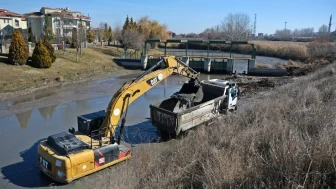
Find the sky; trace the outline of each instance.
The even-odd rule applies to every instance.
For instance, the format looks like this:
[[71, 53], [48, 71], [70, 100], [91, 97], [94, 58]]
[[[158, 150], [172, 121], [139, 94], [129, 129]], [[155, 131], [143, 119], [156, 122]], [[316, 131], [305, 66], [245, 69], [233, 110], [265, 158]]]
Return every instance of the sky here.
[[257, 14], [256, 29], [256, 33], [262, 33], [273, 34], [278, 29], [284, 29], [287, 21], [286, 28], [289, 29], [313, 27], [315, 32], [323, 24], [329, 24], [330, 15], [333, 14], [334, 18], [332, 22], [332, 30], [336, 29], [336, 0], [237, 0], [171, 0], [167, 1], [159, 0], [80, 0], [0, 0], [0, 7], [10, 11], [22, 14], [30, 12], [38, 12], [43, 6], [54, 8], [63, 8], [67, 7], [71, 10], [79, 11], [91, 17], [93, 27], [97, 27], [100, 22], [106, 22], [113, 27], [116, 23], [123, 24], [127, 14], [135, 20], [137, 20], [143, 16], [146, 16], [168, 26], [168, 30], [175, 32], [176, 34], [183, 33], [200, 33], [206, 28], [212, 27], [221, 23], [227, 14], [232, 13], [246, 13], [250, 18], [253, 26], [255, 13]]

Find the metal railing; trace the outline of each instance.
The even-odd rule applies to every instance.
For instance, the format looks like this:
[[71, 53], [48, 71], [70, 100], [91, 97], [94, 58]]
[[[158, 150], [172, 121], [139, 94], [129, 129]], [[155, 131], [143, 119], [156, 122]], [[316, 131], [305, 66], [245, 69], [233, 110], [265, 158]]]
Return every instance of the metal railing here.
[[135, 51], [133, 52], [120, 52], [120, 58], [125, 59], [141, 59], [141, 52], [139, 51]]

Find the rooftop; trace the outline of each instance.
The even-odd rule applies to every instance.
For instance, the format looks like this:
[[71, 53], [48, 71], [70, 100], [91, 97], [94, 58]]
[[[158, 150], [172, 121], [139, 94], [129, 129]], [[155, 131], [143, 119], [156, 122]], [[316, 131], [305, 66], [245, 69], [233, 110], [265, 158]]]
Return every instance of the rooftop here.
[[[81, 15], [76, 15], [76, 16], [72, 13], [81, 13], [77, 11], [71, 11], [68, 7], [64, 8], [55, 8], [43, 7], [41, 9], [45, 8], [43, 9], [55, 10], [52, 12], [47, 14], [58, 15], [62, 15], [65, 17], [63, 18], [79, 19], [90, 20], [91, 18], [92, 17]], [[41, 13], [42, 11], [38, 12], [32, 12], [24, 14], [27, 16], [42, 16], [43, 14]]]
[[5, 9], [0, 8], [0, 17], [23, 17], [23, 15], [9, 11]]

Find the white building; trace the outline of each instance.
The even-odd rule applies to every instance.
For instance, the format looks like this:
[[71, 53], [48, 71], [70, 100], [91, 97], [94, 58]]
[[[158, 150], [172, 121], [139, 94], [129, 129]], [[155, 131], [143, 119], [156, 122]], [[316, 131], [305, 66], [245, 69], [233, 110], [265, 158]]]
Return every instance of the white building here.
[[0, 40], [3, 36], [3, 35], [7, 36], [8, 35], [12, 35], [14, 29], [26, 30], [27, 29], [27, 25], [25, 17], [23, 15], [6, 10], [7, 9], [1, 9], [0, 7]]
[[67, 36], [72, 36], [72, 32], [73, 28], [78, 28], [81, 19], [84, 29], [88, 30], [91, 25], [91, 18], [87, 16], [82, 15], [82, 13], [77, 11], [72, 11], [67, 8], [54, 8], [42, 7], [39, 12], [33, 12], [25, 14], [27, 21], [27, 26], [32, 28], [33, 34], [38, 38], [43, 37], [43, 29], [45, 21], [45, 15], [47, 14], [49, 17], [49, 22], [51, 25], [52, 30], [55, 35], [56, 41], [57, 42], [63, 41], [63, 32]]

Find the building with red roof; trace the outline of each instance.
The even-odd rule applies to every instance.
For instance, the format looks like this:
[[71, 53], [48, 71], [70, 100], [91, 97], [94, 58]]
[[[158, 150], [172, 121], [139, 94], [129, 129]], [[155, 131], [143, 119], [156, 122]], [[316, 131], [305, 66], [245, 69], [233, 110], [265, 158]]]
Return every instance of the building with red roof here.
[[32, 28], [33, 34], [38, 38], [43, 36], [43, 29], [45, 22], [45, 15], [49, 16], [51, 27], [56, 38], [56, 42], [59, 43], [64, 40], [63, 38], [63, 34], [66, 36], [72, 36], [72, 32], [73, 28], [79, 29], [78, 28], [81, 22], [86, 32], [91, 26], [91, 18], [82, 14], [81, 12], [77, 11], [71, 11], [68, 7], [64, 8], [56, 8], [42, 7], [39, 12], [33, 12], [25, 14], [27, 21], [27, 26]]
[[0, 8], [0, 39], [2, 39], [4, 35], [5, 36], [10, 35], [13, 33], [14, 29], [26, 30], [27, 28], [27, 24], [26, 19], [23, 15], [16, 13], [10, 11], [5, 9]]

